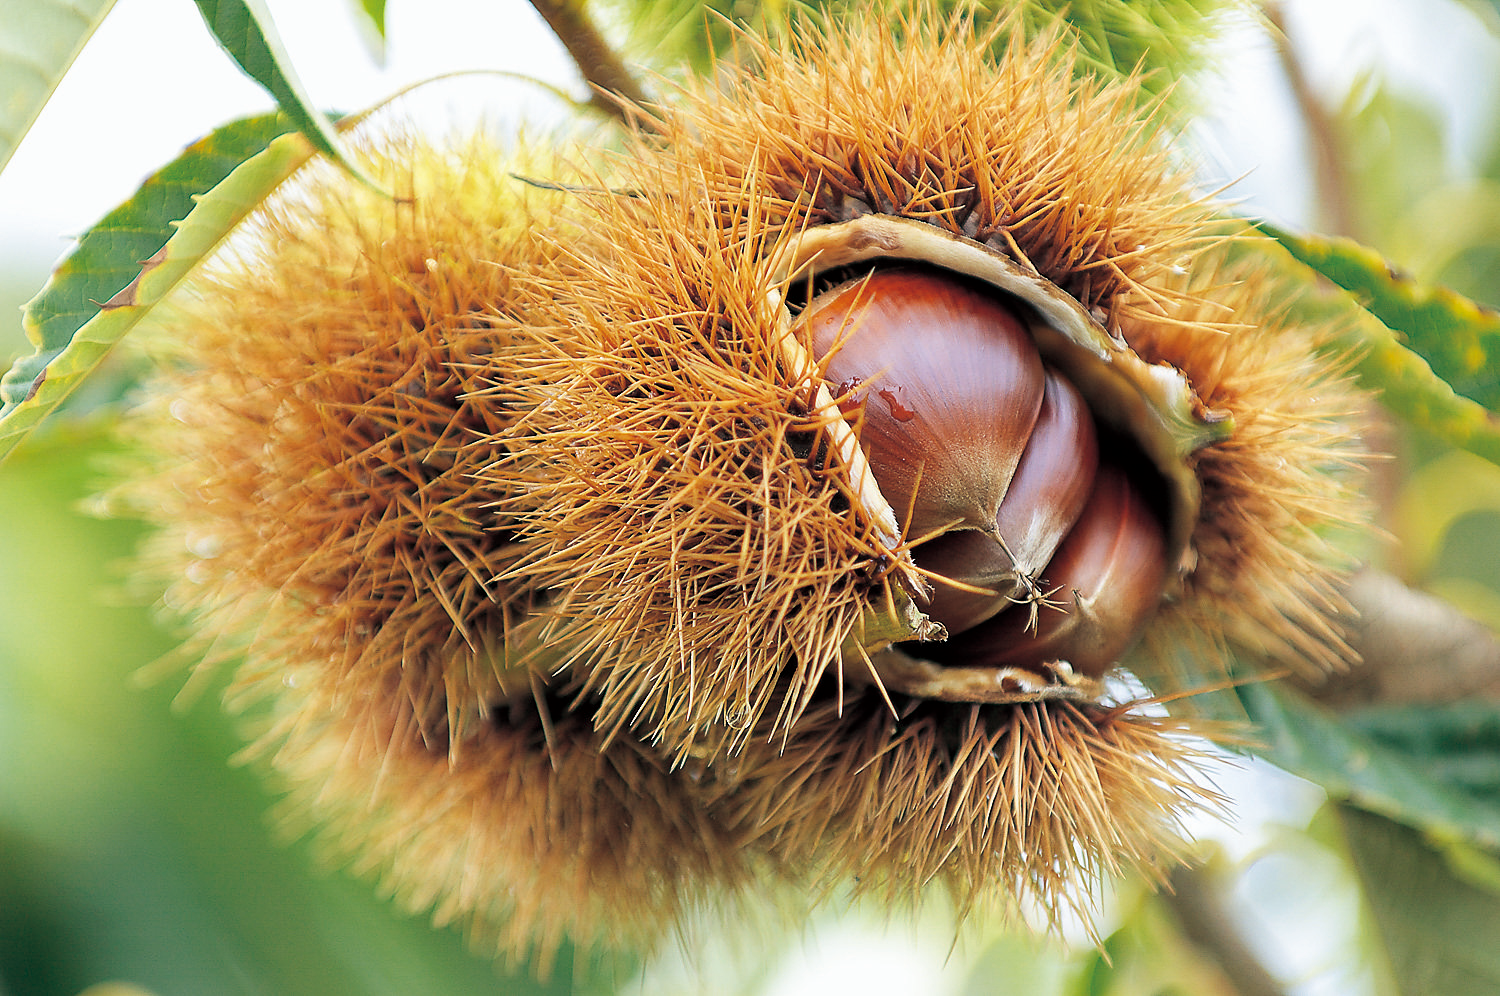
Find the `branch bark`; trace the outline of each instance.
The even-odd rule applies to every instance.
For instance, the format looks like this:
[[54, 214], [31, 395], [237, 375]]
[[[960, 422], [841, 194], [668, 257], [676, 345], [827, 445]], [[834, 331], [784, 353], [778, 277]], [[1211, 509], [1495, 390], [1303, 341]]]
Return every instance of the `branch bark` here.
[[[627, 124], [639, 123], [638, 116], [630, 113], [626, 105], [643, 105], [649, 100], [645, 89], [626, 65], [620, 55], [608, 42], [588, 15], [584, 0], [530, 0], [533, 7], [542, 17], [564, 46], [582, 75], [595, 91], [589, 103], [594, 108]], [[624, 104], [610, 95], [625, 99]]]
[[1362, 655], [1362, 663], [1344, 674], [1331, 677], [1324, 685], [1307, 689], [1314, 698], [1339, 709], [1378, 704], [1441, 704], [1477, 698], [1500, 702], [1500, 641], [1486, 626], [1470, 618], [1443, 599], [1409, 588], [1390, 574], [1366, 569], [1353, 577], [1345, 594], [1358, 615], [1347, 621], [1353, 647]]
[[1286, 989], [1263, 965], [1244, 940], [1229, 914], [1213, 876], [1203, 869], [1183, 866], [1171, 873], [1169, 889], [1163, 894], [1164, 902], [1172, 911], [1184, 936], [1216, 963], [1240, 996], [1286, 996]]

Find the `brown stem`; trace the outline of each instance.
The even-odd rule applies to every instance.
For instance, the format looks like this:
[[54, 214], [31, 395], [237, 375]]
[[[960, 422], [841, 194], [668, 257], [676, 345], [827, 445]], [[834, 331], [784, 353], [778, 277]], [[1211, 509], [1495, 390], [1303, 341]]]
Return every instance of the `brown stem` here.
[[1313, 172], [1315, 193], [1325, 217], [1324, 226], [1333, 234], [1357, 236], [1357, 219], [1351, 198], [1348, 171], [1343, 157], [1340, 139], [1332, 116], [1312, 88], [1287, 28], [1281, 2], [1268, 2], [1264, 4], [1264, 15], [1270, 26], [1279, 61], [1308, 133]]
[[1409, 588], [1391, 575], [1367, 569], [1351, 579], [1345, 595], [1358, 614], [1348, 622], [1352, 646], [1361, 654], [1362, 662], [1346, 674], [1333, 676], [1325, 684], [1309, 690], [1314, 697], [1332, 706], [1346, 708], [1377, 704], [1441, 704], [1467, 699], [1485, 699], [1500, 702], [1500, 641], [1486, 626], [1470, 618], [1443, 599]]
[[[563, 44], [583, 77], [596, 91], [590, 102], [593, 107], [628, 124], [640, 122], [640, 116], [629, 112], [628, 105], [642, 106], [648, 99], [643, 87], [626, 65], [620, 55], [605, 39], [587, 13], [584, 0], [530, 0], [532, 5]], [[624, 99], [623, 103], [609, 95]]]
[[1227, 910], [1212, 875], [1199, 868], [1181, 867], [1172, 873], [1169, 888], [1164, 894], [1164, 900], [1176, 917], [1183, 935], [1215, 962], [1240, 996], [1286, 996], [1286, 989], [1261, 963], [1242, 938]]

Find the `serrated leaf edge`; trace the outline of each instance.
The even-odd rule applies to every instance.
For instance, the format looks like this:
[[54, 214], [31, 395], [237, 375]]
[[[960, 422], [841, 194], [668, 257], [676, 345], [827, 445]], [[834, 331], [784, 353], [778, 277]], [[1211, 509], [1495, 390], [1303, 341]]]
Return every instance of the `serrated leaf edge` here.
[[25, 400], [0, 417], [0, 462], [12, 453], [52, 410], [58, 407], [129, 329], [139, 322], [209, 255], [265, 197], [314, 155], [315, 149], [299, 132], [273, 138], [266, 149], [237, 166], [224, 180], [204, 194], [196, 196], [194, 209], [179, 223], [164, 247], [142, 264], [140, 272], [75, 333], [67, 346], [40, 373]]

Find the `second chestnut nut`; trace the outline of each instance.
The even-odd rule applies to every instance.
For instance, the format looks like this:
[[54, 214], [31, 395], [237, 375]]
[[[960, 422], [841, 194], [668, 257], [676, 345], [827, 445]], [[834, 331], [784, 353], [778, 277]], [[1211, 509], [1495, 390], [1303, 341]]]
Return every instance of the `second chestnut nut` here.
[[812, 297], [798, 320], [842, 411], [854, 422], [875, 480], [898, 516], [917, 565], [933, 586], [916, 601], [949, 635], [948, 642], [916, 644], [911, 653], [943, 663], [1042, 670], [1044, 664], [1063, 660], [1077, 673], [1099, 679], [1131, 644], [1160, 599], [1168, 570], [1164, 510], [1152, 508], [1138, 479], [1153, 472], [1125, 446], [1102, 451], [1088, 402], [1065, 374], [1043, 360], [1028, 326], [1036, 322], [1024, 305], [973, 279], [934, 268], [898, 263], [860, 273]]

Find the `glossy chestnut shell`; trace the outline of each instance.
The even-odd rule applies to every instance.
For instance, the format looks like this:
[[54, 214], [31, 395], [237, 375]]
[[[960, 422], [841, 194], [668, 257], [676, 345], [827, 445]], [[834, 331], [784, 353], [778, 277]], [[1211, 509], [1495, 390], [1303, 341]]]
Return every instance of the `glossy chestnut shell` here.
[[1101, 678], [1135, 640], [1160, 601], [1168, 574], [1169, 551], [1161, 482], [1135, 447], [1096, 423], [1086, 398], [1066, 373], [1045, 360], [1031, 331], [1037, 320], [1024, 304], [980, 281], [936, 268], [891, 262], [857, 273], [812, 296], [796, 323], [809, 342], [824, 382], [855, 431], [881, 493], [897, 515], [918, 567], [934, 584], [916, 602], [949, 633], [948, 642], [915, 645], [912, 652], [938, 664], [1045, 672], [1061, 664], [1086, 678]]

